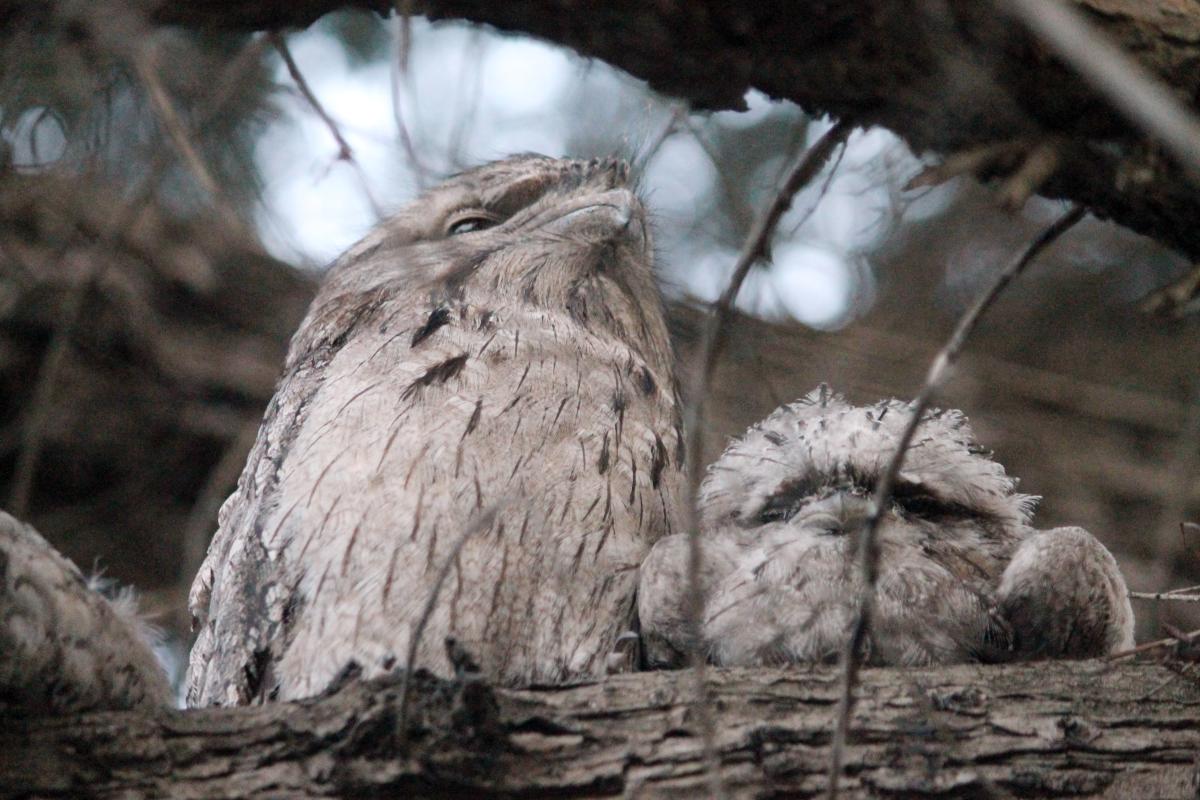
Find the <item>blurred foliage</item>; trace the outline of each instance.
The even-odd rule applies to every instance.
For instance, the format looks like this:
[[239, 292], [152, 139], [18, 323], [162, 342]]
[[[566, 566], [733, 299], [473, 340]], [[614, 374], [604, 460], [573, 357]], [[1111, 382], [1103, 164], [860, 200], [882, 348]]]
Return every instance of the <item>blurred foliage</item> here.
[[[222, 201], [244, 210], [258, 198], [260, 185], [253, 149], [263, 126], [274, 116], [270, 100], [274, 87], [267, 59], [261, 54], [244, 64], [235, 58], [253, 45], [250, 35], [151, 28], [134, 12], [113, 4], [47, 4], [44, 14], [17, 18], [0, 35], [0, 132], [12, 166], [23, 171], [52, 169], [83, 175], [126, 189], [149, 177], [146, 170], [162, 152], [176, 147], [169, 137], [162, 115], [150, 99], [150, 91], [161, 90], [222, 191]], [[159, 200], [181, 213], [195, 211], [212, 203], [177, 157], [166, 167], [156, 187]], [[236, 81], [236, 90], [217, 94], [226, 76]], [[229, 65], [236, 64], [237, 76], [228, 76]]]

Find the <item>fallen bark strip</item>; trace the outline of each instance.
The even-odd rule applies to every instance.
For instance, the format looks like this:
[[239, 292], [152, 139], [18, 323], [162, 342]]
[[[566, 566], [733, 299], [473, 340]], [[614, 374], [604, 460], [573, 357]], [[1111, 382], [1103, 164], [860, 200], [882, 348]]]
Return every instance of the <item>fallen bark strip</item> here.
[[[685, 673], [636, 673], [568, 687], [491, 691], [479, 684], [456, 685], [427, 678], [416, 681], [406, 745], [398, 729], [398, 681], [356, 683], [312, 701], [235, 709], [106, 713], [57, 718], [0, 718], [0, 797], [190, 798], [345, 797], [619, 797], [693, 796], [705, 788], [702, 745], [691, 712], [691, 681]], [[1200, 687], [1160, 665], [1090, 662], [865, 671], [846, 758], [845, 797], [1194, 797], [1200, 732]], [[732, 797], [810, 796], [823, 792], [838, 683], [834, 669], [714, 670], [710, 673], [718, 721], [717, 744], [723, 781]]]

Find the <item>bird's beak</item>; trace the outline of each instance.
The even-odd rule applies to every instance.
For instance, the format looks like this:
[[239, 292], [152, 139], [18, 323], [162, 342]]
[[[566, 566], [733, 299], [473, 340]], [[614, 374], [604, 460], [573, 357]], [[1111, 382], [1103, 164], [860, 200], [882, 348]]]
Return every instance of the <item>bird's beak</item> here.
[[841, 535], [856, 535], [870, 515], [871, 499], [840, 491], [811, 506], [799, 521], [803, 525], [822, 529], [830, 534]]
[[538, 228], [546, 233], [591, 241], [607, 241], [627, 239], [633, 244], [645, 246], [645, 216], [641, 203], [632, 192], [624, 188], [617, 188], [582, 197], [557, 216], [542, 223]]

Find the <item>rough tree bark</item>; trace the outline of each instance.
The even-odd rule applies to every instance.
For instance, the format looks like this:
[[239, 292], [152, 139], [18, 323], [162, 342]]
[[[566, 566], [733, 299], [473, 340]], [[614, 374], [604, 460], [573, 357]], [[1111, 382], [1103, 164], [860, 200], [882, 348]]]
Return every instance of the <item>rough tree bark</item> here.
[[[495, 692], [420, 680], [406, 731], [400, 731], [395, 684], [357, 685], [316, 701], [245, 709], [0, 719], [0, 797], [263, 797], [428, 795], [687, 796], [705, 787], [700, 744], [689, 713], [691, 681], [680, 673], [623, 676], [566, 688]], [[954, 0], [942, 3], [895, 0], [743, 6], [717, 2], [581, 5], [568, 0], [479, 3], [427, 0], [412, 9], [532, 33], [608, 61], [701, 108], [738, 107], [749, 87], [795, 101], [807, 109], [890, 127], [918, 150], [946, 152], [996, 140], [1056, 134], [1075, 142], [1045, 193], [1074, 200], [1194, 256], [1200, 254], [1200, 197], [1173, 166], [1013, 23], [996, 18], [988, 4]], [[1162, 666], [1089, 663], [866, 672], [848, 760], [848, 796], [995, 796], [1192, 797], [1196, 791], [1195, 753], [1200, 743], [1200, 688]], [[190, 341], [202, 356], [177, 363], [165, 347], [136, 385], [171, 384], [181, 373], [188, 391], [172, 393], [169, 430], [235, 453], [236, 431], [259, 413], [284, 336], [311, 290], [307, 281], [280, 271], [285, 304], [247, 299], [248, 277], [234, 272], [199, 292], [178, 279], [160, 295], [180, 304], [157, 306], [132, 320], [160, 323], [144, 341]], [[723, 777], [734, 796], [814, 795], [823, 789], [837, 679], [826, 669], [714, 673]], [[862, 328], [847, 338], [741, 325], [723, 384], [746, 387], [758, 364], [830, 363], [831, 353], [874, 359], [871, 369], [842, 365], [840, 387], [866, 395], [887, 394], [921, 371], [911, 345], [888, 330]], [[1157, 72], [1194, 108], [1200, 95], [1200, 6], [1166, 1], [1075, 0], [1103, 29]], [[1166, 438], [1185, 411], [1115, 379], [1081, 400], [1045, 373], [986, 357], [962, 379], [987, 387], [1006, 377], [1041, 406], [1113, 416]], [[350, 5], [387, 11], [391, 0], [277, 2], [216, 0], [184, 3], [147, 0], [162, 23], [249, 29], [304, 25], [326, 11]], [[32, 306], [4, 331], [7, 375], [30, 375], [54, 326]], [[725, 434], [762, 415], [762, 406], [808, 389], [794, 378], [719, 399], [719, 430]], [[113, 385], [122, 379], [123, 342], [97, 337], [104, 374]], [[230, 309], [239, 309], [236, 340], [256, 343], [250, 354], [206, 322]], [[116, 272], [90, 291], [109, 297], [138, 297]], [[0, 24], [41, 4], [0, 0]], [[102, 393], [88, 373], [62, 382]], [[264, 331], [262, 307], [277, 308]], [[677, 311], [685, 329], [694, 312]], [[244, 369], [229, 369], [238, 352]]]
[[[149, 714], [103, 713], [74, 718], [7, 719], [0, 728], [0, 797], [81, 798], [536, 797], [695, 797], [706, 791], [703, 749], [691, 711], [692, 681], [687, 673], [650, 673], [550, 689], [502, 690], [421, 679], [403, 729], [397, 681], [350, 682], [338, 692], [312, 701], [247, 708]], [[1160, 666], [1061, 662], [1017, 666], [865, 671], [847, 763], [844, 797], [1006, 797], [1194, 798], [1200, 737], [1200, 688]], [[780, 670], [723, 670], [710, 673], [720, 719], [716, 744], [729, 797], [813, 797], [823, 793], [838, 677], [831, 668]]]
[[[633, 0], [581, 5], [573, 0], [480, 3], [469, 0], [423, 0], [401, 5], [434, 18], [459, 18], [546, 38], [622, 68], [665, 93], [689, 99], [696, 108], [740, 108], [749, 88], [800, 104], [807, 112], [852, 118], [863, 125], [882, 125], [903, 137], [916, 152], [949, 153], [983, 143], [1054, 136], [1064, 139], [1064, 163], [1041, 193], [1085, 204], [1092, 212], [1171, 245], [1194, 258], [1200, 256], [1200, 195], [1180, 170], [1014, 20], [997, 12], [995, 3], [975, 0], [855, 0], [851, 2], [733, 4], [714, 0], [680, 3], [644, 3]], [[1166, 82], [1186, 105], [1200, 110], [1200, 6], [1170, 0], [1072, 0], [1100, 29]], [[391, 0], [309, 0], [293, 3], [270, 0], [206, 0], [188, 3], [143, 0], [156, 19], [163, 23], [243, 29], [304, 26], [334, 8], [359, 7], [386, 13], [397, 5]], [[19, 0], [0, 1], [0, 20], [30, 4]]]

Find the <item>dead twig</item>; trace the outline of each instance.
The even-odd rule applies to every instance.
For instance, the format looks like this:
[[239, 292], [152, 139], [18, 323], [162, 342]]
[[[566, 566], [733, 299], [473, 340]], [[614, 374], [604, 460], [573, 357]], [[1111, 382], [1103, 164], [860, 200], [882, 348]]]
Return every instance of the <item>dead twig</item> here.
[[703, 427], [705, 402], [715, 365], [723, 343], [723, 330], [733, 312], [734, 301], [751, 267], [761, 259], [769, 258], [769, 242], [779, 220], [789, 208], [795, 193], [817, 176], [838, 144], [845, 140], [855, 125], [849, 120], [841, 120], [794, 162], [785, 175], [773, 199], [756, 220], [736, 262], [728, 286], [714, 305], [702, 333], [697, 353], [693, 387], [685, 421], [688, 487], [685, 505], [689, 540], [688, 577], [688, 616], [694, 646], [690, 655], [697, 687], [696, 713], [700, 722], [713, 795], [723, 796], [715, 747], [715, 726], [707, 696], [705, 676], [705, 657], [701, 645], [701, 621], [703, 601], [699, 579], [702, 557], [698, 515], [696, 507], [703, 446]]
[[166, 90], [158, 76], [160, 69], [156, 51], [153, 47], [139, 50], [134, 60], [134, 67], [168, 136], [186, 166], [202, 189], [216, 201], [222, 196], [219, 186], [195, 147]]
[[686, 108], [681, 104], [673, 104], [670, 108], [665, 121], [654, 135], [634, 158], [632, 170], [633, 174], [640, 174], [654, 157], [667, 139], [678, 131], [681, 121], [686, 118]]
[[69, 343], [79, 319], [84, 301], [100, 269], [93, 258], [85, 267], [85, 272], [71, 288], [60, 311], [59, 320], [39, 369], [22, 428], [20, 449], [14, 468], [14, 476], [7, 505], [9, 513], [21, 520], [25, 517], [29, 509], [34, 479], [44, 440], [42, 435], [51, 407], [51, 401], [59, 373], [62, 369], [69, 350]]
[[827, 195], [838, 172], [840, 166], [845, 156], [847, 147], [847, 141], [843, 140], [830, 169], [819, 191], [816, 199], [813, 203], [790, 230], [789, 236], [796, 236], [803, 227], [812, 217], [820, 205], [820, 200]]
[[833, 800], [837, 797], [855, 688], [862, 663], [863, 648], [873, 618], [879, 561], [877, 532], [908, 449], [929, 405], [981, 318], [1012, 280], [1020, 274], [1042, 251], [1085, 216], [1085, 209], [1075, 206], [1047, 228], [1009, 265], [997, 275], [991, 284], [963, 314], [946, 343], [934, 358], [917, 398], [913, 401], [911, 415], [888, 466], [876, 485], [870, 515], [864, 523], [858, 541], [859, 567], [862, 582], [859, 611], [841, 658], [842, 683], [831, 754], [828, 797]]
[[392, 99], [392, 111], [402, 146], [410, 163], [414, 170], [418, 188], [423, 189], [429, 184], [430, 170], [418, 156], [417, 151], [401, 110], [402, 84], [408, 73], [408, 64], [411, 47], [411, 18], [414, 12], [412, 0], [395, 0], [393, 21], [395, 46], [396, 50], [389, 71]]
[[715, 169], [724, 199], [730, 205], [730, 215], [738, 228], [749, 227], [753, 218], [752, 210], [723, 167], [721, 156], [707, 139], [701, 129], [690, 116], [684, 115], [678, 122], [688, 130], [694, 140], [708, 158]]
[[1177, 635], [1173, 634], [1165, 638], [1142, 644], [1129, 649], [1108, 655], [1104, 660], [1110, 662], [1122, 660], [1146, 653], [1183, 644], [1190, 644], [1200, 637], [1200, 629], [1189, 633]]
[[338, 147], [336, 159], [348, 163], [355, 172], [360, 182], [364, 194], [376, 218], [382, 219], [384, 214], [372, 191], [366, 174], [361, 165], [355, 158], [352, 149], [335, 122], [320, 102], [304, 77], [290, 50], [283, 35], [276, 31], [272, 31], [267, 35], [270, 42], [283, 61], [290, 77], [305, 100], [321, 120], [329, 131]]
[[1135, 592], [1129, 592], [1128, 596], [1132, 599], [1159, 601], [1184, 602], [1200, 602], [1200, 594], [1179, 594], [1175, 593], [1177, 590], [1159, 593]]
[[1157, 314], [1176, 318], [1180, 318], [1188, 314], [1193, 302], [1200, 294], [1200, 264], [1193, 266], [1185, 275], [1148, 295], [1139, 304], [1139, 310], [1148, 314]]

